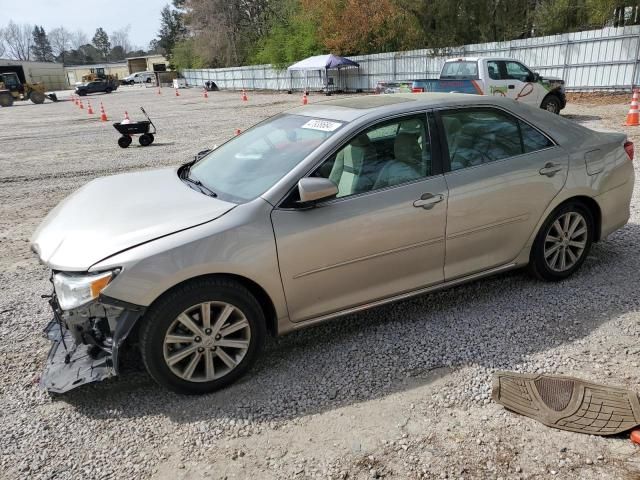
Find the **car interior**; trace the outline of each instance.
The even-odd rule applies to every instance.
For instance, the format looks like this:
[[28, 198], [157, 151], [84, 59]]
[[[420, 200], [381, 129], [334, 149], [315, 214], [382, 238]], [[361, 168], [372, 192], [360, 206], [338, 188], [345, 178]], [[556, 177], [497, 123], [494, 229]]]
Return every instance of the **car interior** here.
[[356, 137], [319, 168], [315, 175], [331, 179], [338, 187], [338, 198], [392, 186], [431, 175], [431, 149], [427, 141], [425, 122], [421, 119], [408, 119], [367, 130]]

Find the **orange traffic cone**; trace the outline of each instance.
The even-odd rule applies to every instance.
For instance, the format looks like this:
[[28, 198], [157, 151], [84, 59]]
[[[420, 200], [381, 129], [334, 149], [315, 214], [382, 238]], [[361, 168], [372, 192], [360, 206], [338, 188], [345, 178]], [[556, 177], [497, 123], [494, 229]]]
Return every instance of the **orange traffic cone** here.
[[630, 436], [630, 440], [634, 443], [640, 445], [640, 429], [634, 429], [633, 431], [632, 429]]
[[94, 113], [93, 109], [92, 108], [89, 99], [87, 102], [88, 107], [87, 108], [87, 112], [89, 115], [93, 115]]
[[627, 117], [625, 125], [630, 126], [636, 126], [640, 125], [640, 119], [638, 99], [638, 91], [634, 90], [630, 107]]
[[103, 105], [101, 101], [100, 104], [100, 111], [101, 113], [100, 120], [104, 122], [109, 120], [108, 119]]
[[80, 109], [84, 109], [83, 102], [81, 99], [79, 102], [79, 107]]
[[206, 100], [208, 97], [208, 93], [206, 89], [207, 88], [203, 88], [203, 96]]
[[302, 99], [302, 103], [303, 105], [307, 105], [308, 104], [308, 100], [306, 92], [303, 95]]
[[238, 127], [235, 131], [235, 135], [237, 136], [241, 134], [241, 131]]
[[246, 93], [245, 89], [242, 89], [242, 98], [241, 96], [242, 101], [246, 102], [247, 100], [248, 102], [248, 97]]
[[175, 96], [178, 97], [180, 96], [178, 89], [179, 88], [175, 88]]

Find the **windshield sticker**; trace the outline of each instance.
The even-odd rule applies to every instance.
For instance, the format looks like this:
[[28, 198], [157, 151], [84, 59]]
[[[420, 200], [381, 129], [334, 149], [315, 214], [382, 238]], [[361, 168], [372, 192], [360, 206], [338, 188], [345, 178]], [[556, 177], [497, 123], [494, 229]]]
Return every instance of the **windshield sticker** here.
[[305, 129], [320, 130], [318, 131], [332, 132], [339, 128], [343, 123], [325, 120], [313, 119], [304, 124], [301, 128]]

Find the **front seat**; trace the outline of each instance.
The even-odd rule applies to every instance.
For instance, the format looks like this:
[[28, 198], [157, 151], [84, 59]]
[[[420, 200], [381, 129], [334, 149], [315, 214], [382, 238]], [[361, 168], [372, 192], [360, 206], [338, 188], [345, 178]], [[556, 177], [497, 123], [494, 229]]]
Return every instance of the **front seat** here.
[[388, 161], [382, 169], [375, 183], [374, 188], [382, 188], [395, 185], [419, 178], [424, 176], [420, 174], [422, 163], [422, 151], [418, 139], [418, 134], [407, 132], [400, 132], [396, 137], [394, 143], [394, 153], [395, 159]]
[[338, 187], [338, 192], [337, 197], [341, 197], [369, 190], [373, 182], [368, 180], [363, 172], [365, 163], [372, 160], [375, 155], [375, 151], [371, 144], [369, 137], [365, 133], [357, 137], [348, 145], [338, 153], [329, 177]]

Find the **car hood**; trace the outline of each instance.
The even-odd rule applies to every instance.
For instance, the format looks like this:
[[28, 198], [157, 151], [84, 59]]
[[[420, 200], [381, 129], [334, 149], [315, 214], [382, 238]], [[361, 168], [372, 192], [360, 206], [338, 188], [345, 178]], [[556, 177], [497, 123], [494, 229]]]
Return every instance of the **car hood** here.
[[114, 254], [160, 237], [216, 219], [232, 209], [236, 205], [203, 194], [190, 188], [178, 177], [176, 168], [122, 174], [93, 180], [66, 198], [47, 215], [35, 232], [31, 240], [32, 248], [44, 263], [54, 270], [86, 271], [94, 264]]

